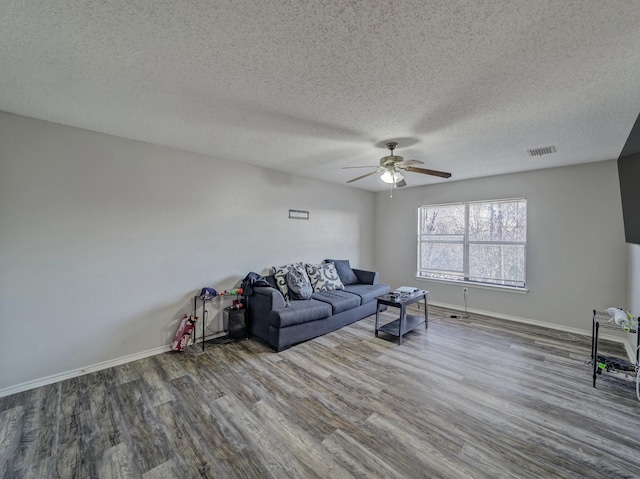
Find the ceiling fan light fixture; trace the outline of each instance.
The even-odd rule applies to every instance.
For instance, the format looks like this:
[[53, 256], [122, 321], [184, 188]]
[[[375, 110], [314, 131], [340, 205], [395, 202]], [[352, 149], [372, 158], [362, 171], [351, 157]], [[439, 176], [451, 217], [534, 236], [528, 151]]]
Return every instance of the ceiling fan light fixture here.
[[395, 172], [388, 170], [386, 170], [380, 177], [382, 181], [388, 184], [394, 184], [399, 182], [403, 180], [404, 179], [403, 175], [396, 171]]

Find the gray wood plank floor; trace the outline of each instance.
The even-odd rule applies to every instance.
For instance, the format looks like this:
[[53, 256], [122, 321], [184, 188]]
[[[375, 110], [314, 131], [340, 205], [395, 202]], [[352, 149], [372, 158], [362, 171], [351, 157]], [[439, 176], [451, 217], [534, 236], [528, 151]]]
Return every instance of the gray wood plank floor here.
[[[590, 354], [590, 338], [478, 316], [462, 319], [448, 319], [448, 312], [431, 307], [430, 327], [409, 333], [401, 347], [389, 339], [373, 336], [373, 317], [277, 354], [252, 339], [224, 345], [209, 344], [203, 354], [199, 345], [182, 354], [167, 353], [0, 399], [0, 476], [7, 478], [187, 478], [191, 477], [250, 478], [437, 478], [547, 478], [558, 477], [591, 478], [640, 477], [640, 402], [636, 401], [634, 384], [615, 381], [599, 381], [597, 390], [591, 387], [590, 367], [584, 361]], [[618, 345], [603, 343], [610, 353], [624, 356]]]

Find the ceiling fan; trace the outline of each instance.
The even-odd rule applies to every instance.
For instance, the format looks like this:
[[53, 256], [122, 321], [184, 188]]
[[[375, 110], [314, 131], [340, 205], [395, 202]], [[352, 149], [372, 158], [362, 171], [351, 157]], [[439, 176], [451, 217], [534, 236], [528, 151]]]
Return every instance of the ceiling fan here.
[[451, 173], [416, 167], [412, 165], [424, 164], [423, 162], [415, 159], [405, 161], [402, 156], [394, 155], [394, 150], [397, 146], [397, 142], [389, 142], [385, 144], [390, 151], [390, 155], [380, 158], [380, 166], [365, 166], [343, 167], [343, 169], [362, 168], [376, 168], [375, 170], [364, 175], [352, 179], [346, 182], [351, 183], [356, 181], [378, 173], [382, 173], [380, 177], [382, 181], [395, 187], [403, 187], [407, 185], [402, 174], [399, 170], [430, 175], [445, 178], [451, 177]]

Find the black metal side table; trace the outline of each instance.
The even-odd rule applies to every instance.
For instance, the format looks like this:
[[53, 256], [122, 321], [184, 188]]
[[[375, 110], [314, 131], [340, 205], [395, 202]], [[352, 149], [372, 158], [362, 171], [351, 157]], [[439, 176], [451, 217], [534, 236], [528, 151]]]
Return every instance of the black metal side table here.
[[[376, 297], [377, 304], [376, 309], [375, 332], [375, 336], [378, 337], [380, 331], [398, 337], [398, 344], [402, 345], [402, 339], [404, 334], [414, 329], [421, 324], [425, 322], [425, 329], [428, 328], [428, 309], [427, 296], [429, 292], [424, 290], [420, 290], [409, 294], [397, 294], [391, 293]], [[400, 314], [398, 318], [382, 326], [379, 325], [379, 314], [381, 304], [400, 309]], [[424, 299], [424, 317], [406, 313], [406, 306], [416, 303]]]
[[[211, 339], [212, 336], [216, 336], [215, 339], [222, 339], [218, 335], [226, 330], [229, 334], [229, 329], [212, 333], [207, 336], [206, 331], [206, 322], [208, 314], [206, 307], [207, 301], [219, 309], [223, 307], [223, 302], [226, 298], [235, 299], [244, 303], [244, 308], [233, 311], [237, 314], [241, 314], [244, 316], [242, 326], [239, 326], [237, 319], [231, 322], [234, 330], [232, 335], [226, 334], [227, 337], [239, 338], [244, 335], [248, 339], [249, 336], [248, 329], [246, 309], [249, 298], [238, 294], [226, 294], [208, 297], [203, 297], [199, 295], [194, 296], [193, 311], [193, 316], [197, 317], [198, 301], [200, 301], [202, 310], [202, 351], [205, 352], [205, 342]], [[224, 328], [229, 328], [228, 317]], [[194, 330], [193, 344], [197, 343]], [[231, 308], [223, 308], [223, 315], [225, 310]]]

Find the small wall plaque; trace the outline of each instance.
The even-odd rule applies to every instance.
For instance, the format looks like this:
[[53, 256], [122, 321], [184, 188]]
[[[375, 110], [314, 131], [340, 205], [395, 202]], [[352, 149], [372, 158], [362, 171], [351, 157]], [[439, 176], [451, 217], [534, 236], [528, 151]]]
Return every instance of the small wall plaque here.
[[297, 210], [289, 209], [289, 219], [296, 219], [309, 220], [309, 211]]

